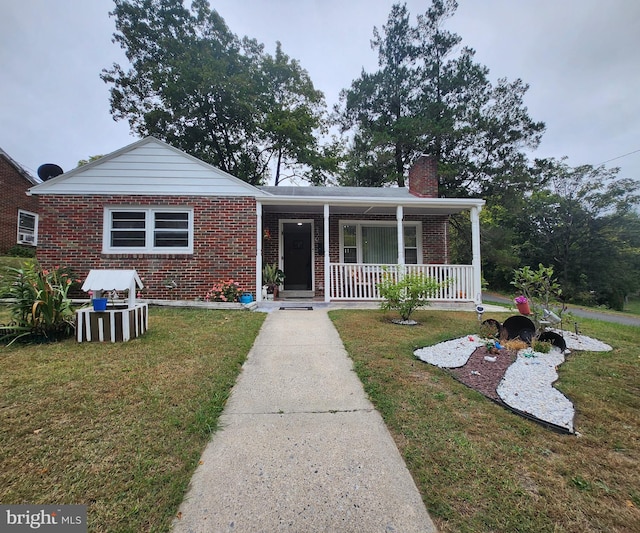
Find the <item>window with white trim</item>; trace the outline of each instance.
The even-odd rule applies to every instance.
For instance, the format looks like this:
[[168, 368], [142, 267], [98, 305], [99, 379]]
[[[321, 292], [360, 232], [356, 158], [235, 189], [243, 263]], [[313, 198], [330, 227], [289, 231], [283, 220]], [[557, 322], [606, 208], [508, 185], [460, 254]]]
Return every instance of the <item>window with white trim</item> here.
[[19, 210], [18, 211], [17, 243], [19, 244], [35, 246], [37, 245], [38, 215], [27, 211]]
[[[398, 244], [397, 223], [369, 221], [341, 221], [340, 226], [340, 261], [344, 263], [385, 264], [396, 264], [398, 257]], [[422, 256], [421, 245], [421, 222], [403, 222], [404, 238], [404, 252], [406, 264], [418, 264], [418, 258]]]
[[193, 253], [193, 209], [173, 208], [163, 206], [146, 208], [134, 207], [105, 207], [103, 249], [105, 253], [153, 253], [166, 254]]

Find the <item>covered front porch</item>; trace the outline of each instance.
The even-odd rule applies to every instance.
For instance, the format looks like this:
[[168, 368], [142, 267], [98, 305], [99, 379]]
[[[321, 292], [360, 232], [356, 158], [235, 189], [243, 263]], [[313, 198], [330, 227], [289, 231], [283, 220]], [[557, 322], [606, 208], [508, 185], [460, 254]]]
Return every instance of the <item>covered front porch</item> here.
[[[351, 188], [277, 187], [263, 187], [270, 196], [261, 196], [256, 203], [257, 228], [256, 279], [256, 300], [262, 300], [262, 269], [265, 263], [274, 263], [285, 272], [285, 281], [281, 288], [288, 295], [331, 301], [381, 301], [378, 285], [386, 275], [395, 279], [407, 273], [418, 273], [446, 283], [433, 300], [443, 302], [481, 302], [480, 238], [479, 213], [485, 201], [476, 199], [416, 198], [399, 189], [371, 190], [376, 196], [355, 196]], [[459, 265], [449, 263], [449, 216], [464, 211], [470, 212], [471, 230], [471, 264]]]

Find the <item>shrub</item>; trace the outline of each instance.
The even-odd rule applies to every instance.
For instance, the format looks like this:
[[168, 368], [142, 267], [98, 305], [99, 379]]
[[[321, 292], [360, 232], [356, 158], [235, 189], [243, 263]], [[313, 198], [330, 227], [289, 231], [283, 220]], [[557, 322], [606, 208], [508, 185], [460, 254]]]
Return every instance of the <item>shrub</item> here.
[[3, 339], [12, 341], [26, 336], [43, 338], [47, 340], [56, 340], [67, 337], [73, 334], [75, 327], [75, 316], [68, 293], [70, 289], [75, 283], [69, 270], [57, 267], [52, 270], [42, 270], [34, 263], [28, 263], [22, 268], [7, 268], [7, 274], [5, 278], [9, 297], [15, 300], [9, 305], [13, 322], [10, 326], [6, 327]]
[[539, 353], [543, 353], [545, 354], [550, 352], [552, 347], [552, 343], [545, 341], [536, 340], [532, 343], [532, 347], [534, 351]]
[[232, 279], [225, 281], [216, 282], [207, 293], [205, 297], [206, 301], [221, 302], [237, 302], [241, 294], [241, 291], [237, 282]]
[[437, 291], [447, 282], [441, 283], [437, 282], [434, 278], [427, 277], [420, 274], [406, 274], [400, 276], [398, 280], [389, 275], [378, 285], [379, 291], [384, 300], [381, 304], [381, 309], [398, 311], [403, 321], [408, 321], [412, 313], [418, 308], [428, 305], [429, 303], [428, 299], [437, 293]]
[[14, 257], [35, 258], [36, 254], [36, 248], [31, 246], [25, 246], [16, 244], [9, 249], [6, 253], [7, 256]]

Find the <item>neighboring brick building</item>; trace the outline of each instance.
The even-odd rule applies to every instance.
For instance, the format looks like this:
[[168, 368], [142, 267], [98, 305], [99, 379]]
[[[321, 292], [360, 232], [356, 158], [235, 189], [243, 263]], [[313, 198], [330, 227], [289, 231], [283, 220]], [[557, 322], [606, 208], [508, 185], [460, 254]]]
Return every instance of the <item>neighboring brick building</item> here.
[[[436, 165], [427, 158], [419, 158], [409, 176], [409, 188], [315, 187], [255, 187], [151, 137], [34, 187], [31, 192], [40, 198], [40, 222], [38, 258], [43, 267], [70, 266], [81, 279], [92, 269], [136, 269], [145, 282], [145, 298], [188, 300], [203, 298], [213, 283], [230, 279], [239, 282], [242, 289], [261, 299], [262, 265], [275, 262], [285, 273], [284, 295], [332, 300], [378, 300], [377, 284], [383, 276], [411, 269], [450, 282], [436, 299], [454, 301], [480, 301], [479, 212], [485, 201], [474, 199], [437, 198]], [[473, 265], [449, 265], [448, 215], [470, 210], [473, 230]]]
[[32, 176], [0, 148], [0, 255], [5, 255], [9, 250], [17, 245], [31, 248], [37, 246], [38, 210], [38, 197], [27, 195], [28, 189], [41, 181]]

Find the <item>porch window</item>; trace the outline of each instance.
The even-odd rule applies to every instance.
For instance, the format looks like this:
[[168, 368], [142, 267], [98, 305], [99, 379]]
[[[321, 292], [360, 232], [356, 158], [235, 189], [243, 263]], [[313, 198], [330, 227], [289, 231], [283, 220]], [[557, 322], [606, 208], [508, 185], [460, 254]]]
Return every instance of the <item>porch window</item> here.
[[26, 245], [37, 246], [37, 231], [38, 215], [33, 213], [21, 210], [18, 210], [18, 220], [17, 239], [17, 243]]
[[105, 253], [193, 253], [193, 211], [189, 209], [175, 209], [164, 207], [154, 208], [105, 208], [105, 230], [103, 240], [103, 246]]
[[[397, 224], [388, 222], [381, 223], [361, 221], [363, 222], [349, 222], [341, 223], [341, 262], [348, 263], [381, 264], [396, 264], [398, 255]], [[407, 222], [403, 223], [405, 251], [405, 264], [418, 264], [418, 259], [421, 255], [420, 251], [419, 232], [420, 222]]]

